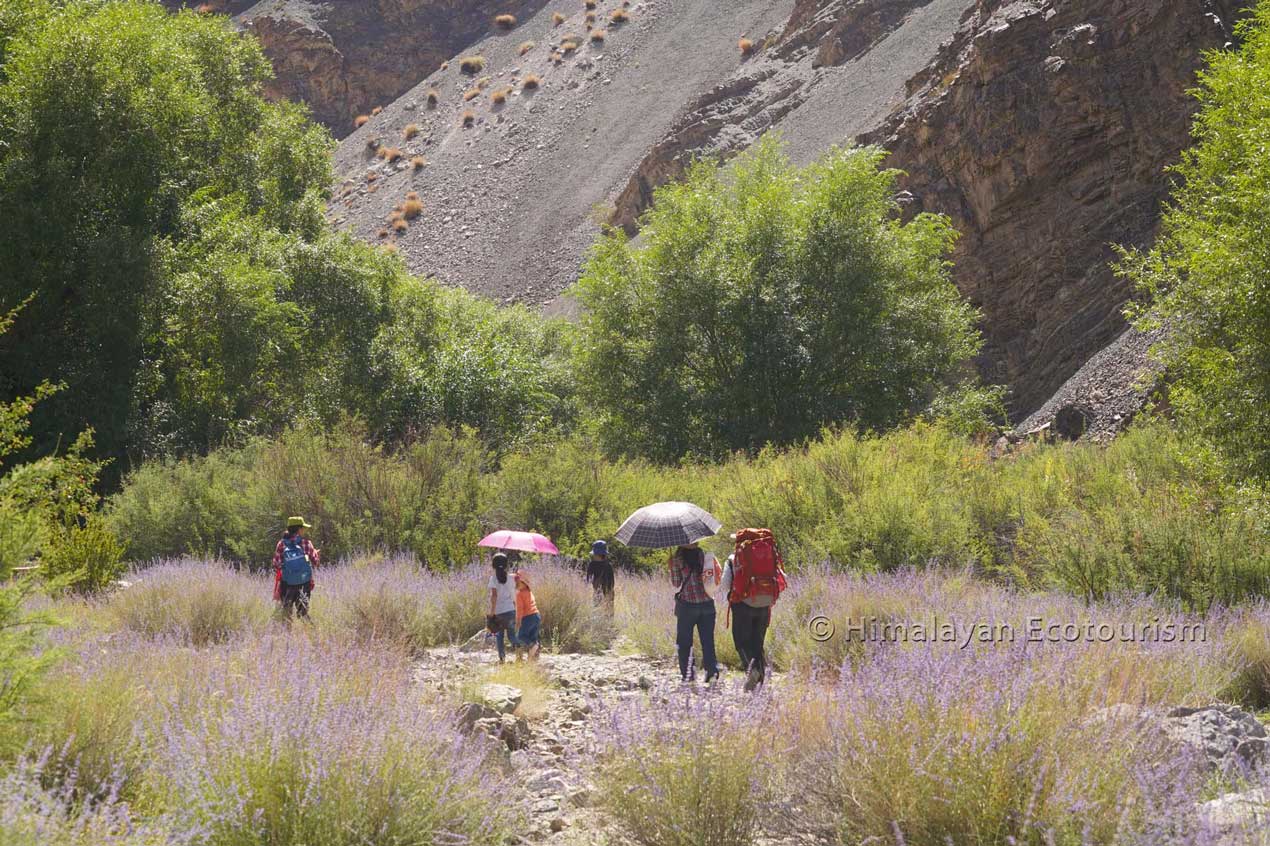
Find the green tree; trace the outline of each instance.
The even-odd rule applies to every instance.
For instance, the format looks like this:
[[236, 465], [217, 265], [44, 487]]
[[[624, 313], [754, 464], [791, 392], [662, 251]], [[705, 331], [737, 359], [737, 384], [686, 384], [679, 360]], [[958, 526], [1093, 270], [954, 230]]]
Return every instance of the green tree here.
[[1167, 337], [1156, 350], [1171, 372], [1170, 399], [1180, 421], [1218, 444], [1240, 472], [1262, 477], [1270, 475], [1270, 286], [1270, 88], [1270, 0], [1261, 0], [1239, 30], [1243, 44], [1237, 51], [1212, 53], [1196, 93], [1202, 106], [1192, 131], [1196, 143], [1173, 170], [1181, 180], [1166, 208], [1160, 233], [1150, 252], [1126, 251], [1119, 268], [1146, 297], [1130, 307], [1129, 315], [1141, 329], [1167, 326]]
[[[38, 409], [33, 430], [37, 450], [48, 451], [67, 433], [95, 427], [100, 448], [109, 456], [124, 456], [153, 399], [145, 389], [154, 383], [174, 290], [191, 280], [169, 276], [171, 246], [190, 236], [187, 205], [216, 198], [240, 198], [244, 214], [257, 215], [277, 232], [311, 239], [321, 228], [321, 202], [330, 180], [329, 137], [295, 106], [266, 104], [260, 93], [271, 68], [255, 42], [236, 33], [226, 19], [190, 13], [172, 15], [153, 2], [76, 2], [54, 7], [24, 0], [5, 19], [0, 94], [0, 308], [10, 308], [34, 294], [23, 320], [0, 346], [0, 397], [25, 396], [44, 381], [61, 382], [66, 388]], [[223, 292], [199, 294], [208, 300], [237, 285], [259, 291], [261, 279], [245, 280], [222, 254], [207, 274]]]
[[375, 396], [370, 417], [384, 434], [396, 439], [436, 423], [474, 428], [499, 452], [537, 437], [570, 428], [577, 416], [565, 323], [543, 318], [521, 307], [501, 308], [491, 301], [431, 283], [413, 280], [396, 290], [392, 320], [377, 337], [371, 354]]
[[614, 232], [599, 240], [574, 291], [585, 310], [578, 360], [583, 388], [611, 447], [671, 461], [690, 453], [712, 455], [807, 439], [824, 426], [846, 421], [872, 430], [889, 428], [928, 407], [980, 346], [975, 313], [951, 283], [946, 257], [956, 236], [946, 217], [926, 214], [901, 223], [894, 195], [895, 172], [878, 170], [885, 152], [877, 149], [836, 150], [803, 170], [790, 164], [776, 139], [770, 136], [724, 169], [704, 161], [694, 165], [683, 182], [660, 188], [643, 223], [640, 247]]

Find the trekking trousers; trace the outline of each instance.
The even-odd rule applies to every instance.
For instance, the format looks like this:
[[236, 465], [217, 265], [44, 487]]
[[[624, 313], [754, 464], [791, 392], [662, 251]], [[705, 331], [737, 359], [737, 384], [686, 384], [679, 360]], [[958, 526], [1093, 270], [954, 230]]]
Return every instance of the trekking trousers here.
[[690, 664], [694, 629], [698, 635], [702, 648], [703, 667], [708, 677], [715, 675], [718, 671], [715, 649], [714, 632], [717, 614], [713, 600], [694, 604], [676, 598], [675, 612], [677, 619], [677, 644], [679, 668], [683, 679], [690, 678]]
[[311, 587], [307, 584], [292, 585], [284, 583], [281, 586], [281, 601], [283, 614], [286, 619], [290, 619], [293, 613], [298, 617], [303, 619], [308, 617], [311, 594]]
[[765, 674], [765, 638], [770, 623], [771, 607], [755, 608], [743, 602], [737, 602], [730, 605], [732, 633], [735, 646], [744, 670], [755, 672], [758, 678], [762, 679]]

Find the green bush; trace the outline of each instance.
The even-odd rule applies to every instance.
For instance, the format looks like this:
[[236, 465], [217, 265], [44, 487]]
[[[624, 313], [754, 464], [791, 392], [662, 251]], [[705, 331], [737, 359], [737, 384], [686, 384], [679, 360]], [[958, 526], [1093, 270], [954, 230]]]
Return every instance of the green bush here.
[[96, 593], [110, 587], [126, 569], [123, 559], [124, 547], [110, 530], [106, 528], [99, 519], [94, 518], [84, 527], [63, 531], [59, 539], [42, 559], [41, 571], [46, 579], [58, 585], [60, 589], [82, 594]]
[[28, 601], [37, 593], [37, 583], [30, 578], [0, 585], [0, 706], [0, 756], [19, 751], [27, 742], [29, 726], [40, 717], [33, 705], [33, 693], [41, 677], [57, 660], [57, 652], [46, 648], [43, 633], [58, 621], [46, 611], [31, 611]]
[[597, 767], [600, 804], [630, 831], [636, 842], [649, 846], [676, 846], [693, 843], [702, 846], [743, 846], [754, 843], [764, 820], [773, 813], [770, 807], [776, 791], [782, 740], [754, 727], [783, 725], [782, 716], [771, 704], [755, 700], [735, 710], [717, 703], [697, 703], [690, 697], [677, 697], [665, 706], [642, 705], [625, 708], [610, 716], [615, 729], [604, 737]]
[[[142, 558], [215, 552], [259, 564], [269, 560], [286, 515], [304, 513], [315, 525], [313, 537], [329, 561], [361, 551], [406, 552], [439, 569], [472, 561], [480, 535], [497, 527], [544, 530], [568, 556], [585, 557], [592, 540], [611, 537], [622, 520], [642, 504], [667, 499], [690, 499], [713, 511], [729, 530], [752, 524], [775, 530], [791, 570], [821, 564], [869, 572], [949, 564], [1034, 588], [1058, 588], [1096, 599], [1125, 590], [1158, 591], [1197, 607], [1234, 601], [1270, 590], [1270, 533], [1266, 532], [1267, 494], [1255, 487], [1233, 488], [1179, 434], [1163, 424], [1144, 422], [1109, 444], [1028, 445], [1009, 457], [990, 458], [986, 447], [937, 425], [919, 424], [879, 436], [832, 432], [801, 448], [673, 468], [606, 458], [584, 437], [538, 443], [495, 459], [476, 435], [440, 429], [391, 452], [368, 443], [364, 430], [349, 425], [326, 435], [298, 432], [198, 459], [143, 465], [109, 503], [107, 523]], [[618, 565], [660, 572], [666, 555], [614, 545]], [[712, 543], [716, 554], [727, 554], [723, 535]]]

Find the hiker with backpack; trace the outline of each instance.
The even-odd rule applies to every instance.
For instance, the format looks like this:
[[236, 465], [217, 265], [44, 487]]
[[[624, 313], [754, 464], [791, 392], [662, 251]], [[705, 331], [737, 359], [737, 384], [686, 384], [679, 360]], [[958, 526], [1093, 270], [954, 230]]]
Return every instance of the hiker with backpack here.
[[592, 585], [595, 595], [596, 604], [602, 604], [611, 612], [613, 608], [615, 579], [613, 566], [609, 559], [607, 542], [603, 540], [596, 540], [591, 546], [591, 557], [587, 565], [585, 580]]
[[770, 530], [746, 528], [730, 536], [735, 543], [735, 549], [725, 565], [719, 589], [729, 602], [728, 617], [736, 649], [747, 674], [744, 688], [748, 693], [764, 683], [766, 671], [765, 640], [771, 617], [771, 609], [786, 586], [781, 555]]
[[514, 649], [518, 646], [516, 627], [517, 617], [516, 586], [508, 571], [509, 565], [507, 553], [499, 552], [492, 555], [491, 564], [493, 570], [488, 585], [490, 591], [489, 608], [487, 616], [487, 630], [495, 635], [498, 655], [500, 664], [505, 662], [506, 652], [505, 640], [509, 640]]
[[308, 619], [309, 606], [314, 583], [314, 568], [320, 565], [320, 554], [305, 534], [311, 526], [300, 515], [289, 518], [286, 531], [276, 546], [273, 561], [275, 572], [274, 600], [281, 603], [281, 609], [285, 619], [290, 620], [293, 614], [302, 619]]
[[691, 660], [694, 629], [700, 638], [706, 683], [710, 683], [719, 676], [714, 640], [714, 633], [717, 616], [713, 596], [720, 582], [720, 569], [717, 561], [713, 555], [701, 549], [697, 543], [677, 547], [668, 563], [672, 585], [678, 589], [675, 595], [675, 615], [677, 619], [677, 631], [676, 642], [681, 679], [686, 682], [695, 678], [695, 668]]

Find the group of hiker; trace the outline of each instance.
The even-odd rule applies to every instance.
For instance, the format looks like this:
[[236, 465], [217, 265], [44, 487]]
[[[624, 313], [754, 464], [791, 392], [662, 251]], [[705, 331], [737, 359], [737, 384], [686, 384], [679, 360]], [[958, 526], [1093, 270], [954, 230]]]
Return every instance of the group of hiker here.
[[[720, 675], [715, 646], [717, 615], [716, 596], [726, 600], [726, 626], [731, 627], [734, 644], [746, 674], [745, 689], [750, 692], [765, 682], [767, 666], [765, 644], [773, 606], [786, 585], [782, 558], [772, 533], [766, 529], [743, 529], [729, 536], [735, 548], [723, 564], [696, 540], [676, 545], [666, 564], [673, 593], [679, 675], [686, 682], [696, 678], [692, 650], [695, 636], [700, 639], [705, 682], [711, 683]], [[537, 660], [541, 649], [542, 615], [535, 600], [528, 572], [523, 568], [511, 569], [508, 554], [500, 550], [492, 555], [485, 631], [495, 639], [500, 663], [505, 661], [509, 643], [517, 660]], [[313, 570], [320, 562], [320, 553], [305, 534], [311, 526], [301, 517], [291, 517], [272, 557], [275, 574], [274, 598], [280, 605], [284, 618], [307, 618], [314, 583]], [[593, 542], [584, 578], [592, 586], [596, 603], [613, 610], [616, 577], [606, 540]]]
[[486, 618], [486, 630], [495, 636], [500, 664], [506, 659], [506, 640], [510, 640], [518, 661], [527, 655], [531, 661], [536, 660], [540, 651], [540, 635], [542, 618], [530, 586], [528, 573], [519, 568], [510, 576], [508, 556], [501, 551], [492, 556], [491, 564], [493, 571], [488, 584], [490, 592], [489, 611]]

